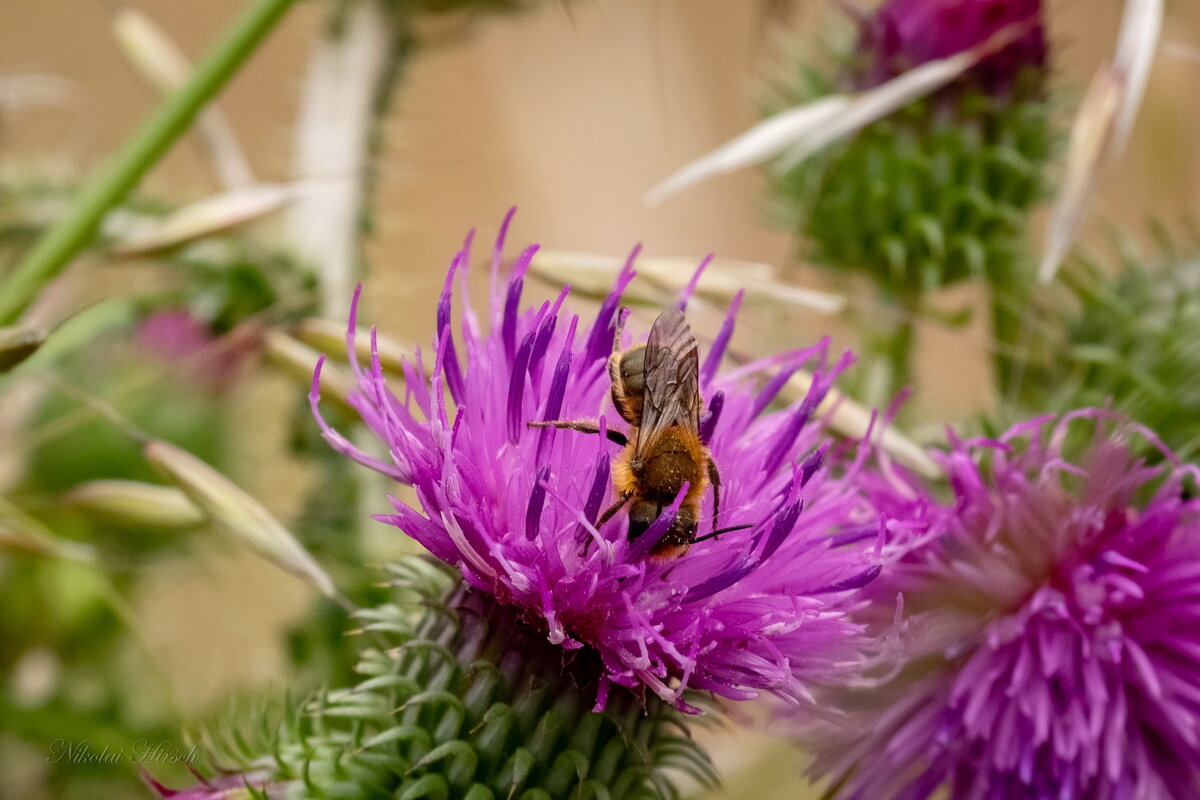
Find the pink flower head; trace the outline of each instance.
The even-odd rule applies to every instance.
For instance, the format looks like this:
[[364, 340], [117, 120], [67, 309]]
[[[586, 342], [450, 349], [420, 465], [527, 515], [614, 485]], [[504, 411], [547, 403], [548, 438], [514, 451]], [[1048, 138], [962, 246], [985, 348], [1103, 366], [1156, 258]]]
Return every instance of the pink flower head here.
[[[1200, 501], [1191, 498], [1196, 471], [1175, 462], [1153, 468], [1131, 456], [1129, 437], [1153, 435], [1106, 412], [1085, 409], [1057, 419], [1048, 416], [1016, 426], [997, 440], [955, 441], [944, 461], [954, 492], [954, 503], [944, 506], [915, 484], [880, 475], [874, 487], [877, 507], [890, 518], [883, 575], [868, 588], [867, 619], [882, 630], [889, 625], [902, 597], [901, 646], [906, 653], [893, 674], [851, 700], [846, 725], [817, 733], [817, 771], [845, 778], [839, 798], [927, 798], [940, 789], [955, 799], [1157, 800], [1200, 797]], [[1084, 458], [1067, 457], [1086, 426], [1094, 426]]]
[[872, 59], [864, 81], [869, 85], [877, 85], [921, 64], [951, 56], [984, 42], [1008, 26], [1029, 23], [1034, 25], [1028, 32], [1000, 51], [984, 60], [970, 71], [970, 77], [992, 92], [1010, 85], [1020, 70], [1030, 66], [1039, 68], [1045, 65], [1046, 45], [1042, 20], [1042, 0], [889, 0], [863, 22], [859, 50]]
[[[622, 291], [632, 278], [633, 254], [591, 323], [566, 310], [567, 288], [552, 302], [522, 308], [523, 280], [536, 246], [523, 250], [506, 282], [498, 274], [508, 218], [493, 250], [489, 324], [485, 330], [465, 295], [471, 236], [452, 262], [436, 315], [437, 332], [432, 357], [418, 355], [399, 394], [392, 392], [376, 358], [368, 367], [357, 366], [358, 392], [350, 400], [389, 450], [390, 463], [371, 459], [321, 422], [332, 446], [415, 490], [414, 506], [393, 499], [396, 513], [379, 519], [393, 524], [458, 571], [469, 586], [523, 610], [527, 621], [564, 649], [592, 648], [604, 665], [596, 706], [602, 707], [610, 684], [650, 690], [687, 711], [684, 689], [706, 690], [734, 700], [753, 697], [763, 690], [801, 700], [810, 684], [840, 679], [860, 662], [858, 627], [847, 618], [854, 592], [878, 573], [873, 554], [878, 529], [852, 484], [821, 467], [826, 450], [813, 415], [839, 369], [825, 369], [827, 343], [765, 359], [721, 376], [718, 369], [733, 329], [738, 301], [701, 361], [699, 379], [704, 408], [700, 431], [722, 474], [721, 524], [750, 526], [694, 545], [684, 557], [668, 562], [646, 557], [673, 519], [680, 498], [638, 539], [627, 538], [628, 517], [620, 513], [597, 529], [597, 517], [613, 502], [612, 461], [622, 451], [602, 435], [526, 426], [531, 421], [598, 418], [604, 430], [626, 427], [609, 400], [611, 384], [605, 367], [613, 347]], [[820, 364], [808, 395], [779, 411], [769, 409], [786, 382], [805, 362]], [[699, 534], [711, 530], [712, 492], [705, 497]], [[461, 291], [464, 301], [459, 328], [451, 323], [452, 300]], [[778, 371], [763, 383], [752, 378], [770, 368]]]
[[171, 790], [155, 779], [143, 769], [141, 775], [144, 782], [161, 798], [172, 800], [259, 800], [264, 797], [269, 800], [282, 799], [286, 795], [289, 783], [275, 782], [270, 780], [263, 774], [250, 773], [246, 774], [229, 774], [207, 779], [194, 772], [198, 782], [188, 788], [177, 790]]
[[218, 393], [232, 387], [243, 372], [249, 355], [256, 347], [255, 334], [236, 330], [223, 338], [214, 333], [208, 324], [184, 308], [157, 310], [139, 322], [135, 332], [136, 345], [145, 353], [210, 390]]

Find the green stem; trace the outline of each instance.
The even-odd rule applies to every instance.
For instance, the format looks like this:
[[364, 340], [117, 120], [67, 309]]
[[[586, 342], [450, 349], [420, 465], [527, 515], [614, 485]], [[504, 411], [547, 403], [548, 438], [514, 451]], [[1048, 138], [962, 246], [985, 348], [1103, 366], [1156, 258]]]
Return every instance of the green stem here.
[[16, 321], [41, 288], [63, 269], [93, 238], [106, 213], [124, 198], [187, 129], [201, 110], [222, 88], [260, 44], [296, 0], [254, 0], [228, 28], [199, 64], [186, 84], [165, 100], [108, 165], [82, 189], [71, 209], [41, 237], [27, 256], [0, 287], [0, 326]]
[[1021, 384], [1037, 375], [1028, 374], [1030, 369], [1036, 372], [1046, 365], [1041, 361], [1047, 345], [1037, 330], [1038, 317], [1045, 319], [1036, 302], [1038, 298], [1030, 292], [1034, 282], [1032, 270], [1018, 266], [1000, 280], [992, 280], [989, 287], [990, 297], [993, 367], [997, 396], [1016, 406], [1020, 404], [1026, 391]]
[[863, 321], [867, 331], [863, 348], [870, 357], [868, 384], [861, 399], [876, 408], [885, 408], [893, 401], [898, 393], [913, 380], [912, 359], [915, 342], [915, 321], [920, 312], [921, 296], [920, 292], [904, 292], [897, 296], [880, 297], [885, 306], [876, 319]]

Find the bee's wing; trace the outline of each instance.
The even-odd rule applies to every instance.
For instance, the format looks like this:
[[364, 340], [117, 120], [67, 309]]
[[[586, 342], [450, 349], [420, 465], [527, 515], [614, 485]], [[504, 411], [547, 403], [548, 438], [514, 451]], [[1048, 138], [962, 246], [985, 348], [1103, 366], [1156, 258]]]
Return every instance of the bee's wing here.
[[700, 401], [698, 373], [699, 366], [696, 340], [683, 313], [675, 309], [669, 309], [662, 312], [652, 326], [646, 346], [644, 360], [644, 403], [637, 449], [639, 453], [656, 440], [659, 434], [668, 427], [676, 425], [695, 431], [699, 428]]

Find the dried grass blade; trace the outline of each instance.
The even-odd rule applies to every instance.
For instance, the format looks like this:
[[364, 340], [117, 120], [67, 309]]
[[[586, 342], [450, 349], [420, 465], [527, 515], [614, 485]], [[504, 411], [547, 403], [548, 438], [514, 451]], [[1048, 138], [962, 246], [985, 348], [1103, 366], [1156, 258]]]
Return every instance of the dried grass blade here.
[[[119, 45], [136, 72], [161, 93], [169, 94], [185, 84], [192, 71], [192, 66], [184, 54], [164, 30], [145, 14], [134, 8], [125, 7], [115, 10], [112, 22], [114, 35]], [[254, 177], [247, 158], [226, 118], [215, 105], [210, 105], [196, 119], [197, 130], [208, 151], [219, 179], [227, 189], [253, 183]]]
[[853, 95], [830, 95], [770, 117], [719, 148], [685, 166], [649, 191], [645, 198], [646, 205], [654, 205], [680, 190], [713, 176], [765, 161], [781, 153], [786, 154], [777, 168], [785, 171], [819, 150], [951, 82], [980, 61], [1026, 34], [1039, 21], [1031, 19], [1007, 26], [982, 43], [947, 58], [931, 61], [914, 68], [879, 86]]
[[[744, 290], [746, 303], [798, 308], [828, 314], [836, 314], [844, 309], [846, 302], [842, 296], [807, 288], [783, 281], [771, 265], [754, 262], [717, 259], [707, 266], [696, 287], [695, 296], [725, 305], [740, 291]], [[607, 297], [616, 276], [625, 263], [623, 259], [595, 253], [547, 250], [537, 252], [530, 266], [531, 273], [540, 279], [556, 285], [569, 284], [575, 293], [597, 298]], [[680, 291], [690, 282], [699, 259], [679, 258], [639, 258], [637, 267], [639, 276], [647, 280], [631, 283], [624, 296], [628, 302], [662, 305], [673, 302]]]
[[297, 196], [297, 190], [292, 185], [261, 183], [236, 188], [186, 205], [160, 220], [141, 226], [114, 245], [113, 255], [117, 257], [141, 256], [173, 248], [252, 221], [278, 210]]

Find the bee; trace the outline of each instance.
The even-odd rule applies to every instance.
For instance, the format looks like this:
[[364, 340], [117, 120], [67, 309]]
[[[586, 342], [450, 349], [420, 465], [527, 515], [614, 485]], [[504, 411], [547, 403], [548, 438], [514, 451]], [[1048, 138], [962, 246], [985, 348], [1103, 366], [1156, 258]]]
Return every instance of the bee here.
[[[698, 347], [684, 313], [673, 308], [663, 311], [653, 323], [646, 343], [620, 350], [622, 325], [618, 323], [608, 367], [611, 384], [611, 399], [621, 417], [630, 425], [629, 433], [607, 430], [608, 439], [624, 448], [613, 464], [613, 483], [618, 499], [595, 522], [597, 528], [628, 506], [630, 541], [641, 537], [676, 498], [686, 482], [689, 487], [670, 526], [650, 551], [650, 558], [669, 561], [684, 555], [693, 543], [748, 526], [718, 529], [721, 481], [718, 467], [700, 437], [700, 407]], [[532, 427], [566, 428], [587, 433], [600, 433], [598, 422], [589, 420], [557, 420], [527, 423]], [[710, 485], [713, 490], [713, 532], [697, 539], [701, 501]]]

